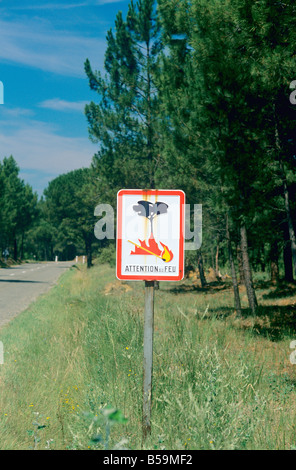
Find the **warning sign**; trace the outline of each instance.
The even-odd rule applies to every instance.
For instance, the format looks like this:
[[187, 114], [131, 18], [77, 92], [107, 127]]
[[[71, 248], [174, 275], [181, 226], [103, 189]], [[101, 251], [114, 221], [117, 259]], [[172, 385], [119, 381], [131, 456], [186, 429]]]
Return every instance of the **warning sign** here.
[[121, 280], [163, 280], [174, 281], [181, 280], [184, 275], [184, 231], [185, 209], [185, 193], [180, 190], [134, 190], [119, 190], [117, 198], [117, 278]]

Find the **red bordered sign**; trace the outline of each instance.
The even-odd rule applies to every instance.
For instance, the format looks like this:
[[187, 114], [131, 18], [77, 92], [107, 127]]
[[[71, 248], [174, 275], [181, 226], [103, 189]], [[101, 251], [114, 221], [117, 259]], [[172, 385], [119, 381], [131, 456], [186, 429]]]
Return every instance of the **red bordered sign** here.
[[119, 191], [117, 197], [117, 249], [116, 270], [117, 278], [121, 280], [155, 280], [178, 281], [184, 278], [184, 238], [185, 216], [185, 193], [180, 190], [144, 190], [131, 189]]

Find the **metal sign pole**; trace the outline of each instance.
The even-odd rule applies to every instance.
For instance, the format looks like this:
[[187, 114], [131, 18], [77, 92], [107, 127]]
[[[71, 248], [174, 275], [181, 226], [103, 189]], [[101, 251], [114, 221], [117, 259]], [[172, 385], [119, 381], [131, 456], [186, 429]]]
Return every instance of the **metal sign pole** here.
[[154, 314], [154, 281], [145, 281], [145, 300], [144, 323], [144, 351], [143, 374], [143, 422], [142, 424], [143, 436], [144, 441], [151, 432], [151, 406], [152, 384], [153, 347]]

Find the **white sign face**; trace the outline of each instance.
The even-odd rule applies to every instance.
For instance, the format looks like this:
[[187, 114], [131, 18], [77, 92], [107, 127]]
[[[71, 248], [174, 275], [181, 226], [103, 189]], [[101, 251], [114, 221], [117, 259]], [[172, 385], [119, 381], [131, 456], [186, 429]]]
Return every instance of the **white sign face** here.
[[183, 191], [177, 190], [122, 190], [118, 192], [117, 205], [117, 257], [116, 268], [117, 278], [121, 280], [169, 280], [174, 281], [181, 280], [184, 275], [184, 241], [185, 195]]

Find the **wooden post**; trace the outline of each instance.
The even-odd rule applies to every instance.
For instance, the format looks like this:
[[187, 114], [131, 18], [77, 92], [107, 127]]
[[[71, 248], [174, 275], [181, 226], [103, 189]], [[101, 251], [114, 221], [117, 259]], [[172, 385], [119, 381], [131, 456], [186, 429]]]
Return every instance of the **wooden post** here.
[[142, 424], [143, 436], [143, 442], [151, 432], [151, 405], [152, 383], [153, 348], [154, 311], [154, 281], [145, 281], [145, 300], [144, 323], [144, 347], [143, 378], [143, 420]]

